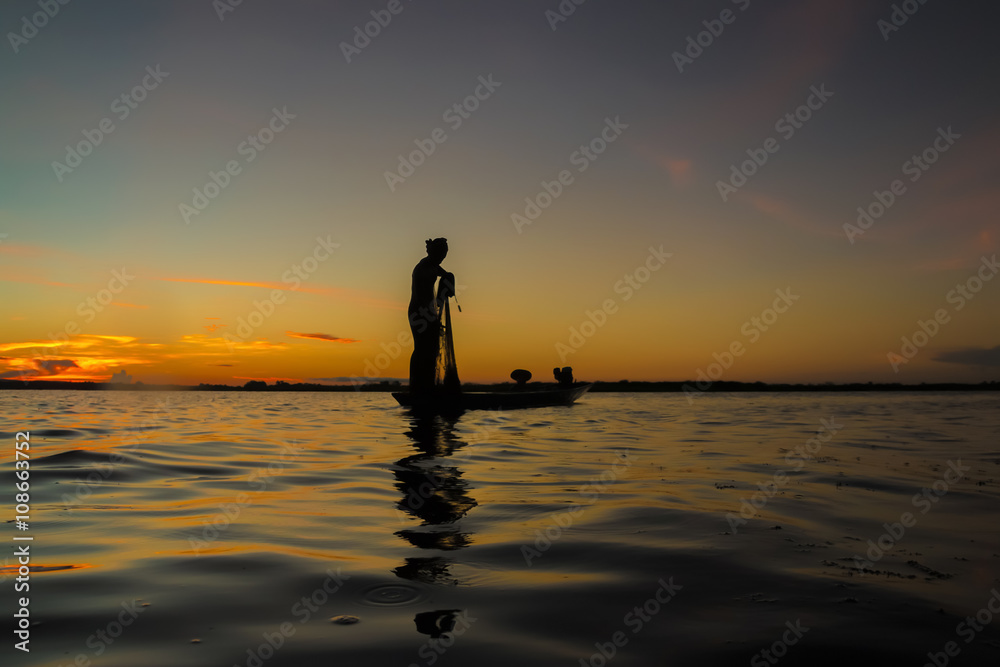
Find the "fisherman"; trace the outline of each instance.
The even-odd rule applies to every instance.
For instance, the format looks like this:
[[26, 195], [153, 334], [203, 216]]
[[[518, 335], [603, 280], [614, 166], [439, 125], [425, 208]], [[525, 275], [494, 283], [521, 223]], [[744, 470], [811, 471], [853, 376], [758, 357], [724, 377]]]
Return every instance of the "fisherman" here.
[[[436, 368], [442, 351], [442, 324], [441, 317], [445, 310], [447, 299], [455, 294], [455, 278], [453, 274], [444, 270], [441, 265], [448, 252], [448, 245], [445, 237], [426, 240], [427, 256], [419, 261], [413, 270], [411, 296], [408, 308], [408, 317], [415, 347], [410, 360], [410, 393], [425, 393], [434, 389]], [[435, 295], [435, 281], [441, 279]]]

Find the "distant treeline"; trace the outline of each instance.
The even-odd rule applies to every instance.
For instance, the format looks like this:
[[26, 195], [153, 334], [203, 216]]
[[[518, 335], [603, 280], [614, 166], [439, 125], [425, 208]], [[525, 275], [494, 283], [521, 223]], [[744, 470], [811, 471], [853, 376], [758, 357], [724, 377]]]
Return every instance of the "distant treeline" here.
[[[278, 381], [272, 384], [257, 380], [234, 386], [221, 384], [176, 385], [116, 384], [88, 382], [0, 380], [0, 390], [30, 389], [41, 390], [81, 390], [228, 391], [367, 392], [403, 391], [407, 386], [397, 381], [385, 381], [360, 385], [331, 385]], [[705, 391], [714, 392], [848, 392], [873, 391], [1000, 391], [1000, 382], [995, 381], [976, 384], [946, 383], [931, 383], [909, 384], [894, 383], [800, 384], [715, 381]], [[589, 392], [682, 392], [686, 386], [689, 392], [696, 386], [693, 381], [675, 382], [621, 381], [614, 382], [596, 381]], [[463, 384], [465, 391], [493, 391], [514, 390], [516, 385], [510, 382], [491, 384]], [[556, 383], [531, 382], [526, 386], [531, 389], [556, 388]]]

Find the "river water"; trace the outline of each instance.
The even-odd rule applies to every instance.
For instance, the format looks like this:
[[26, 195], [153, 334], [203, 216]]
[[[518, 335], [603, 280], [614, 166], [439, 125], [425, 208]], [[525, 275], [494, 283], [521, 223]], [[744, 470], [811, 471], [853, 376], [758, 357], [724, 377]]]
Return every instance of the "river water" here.
[[[360, 665], [648, 665], [843, 664], [846, 660], [922, 665], [938, 652], [953, 664], [996, 664], [1000, 649], [1000, 577], [1000, 396], [995, 393], [767, 393], [705, 394], [592, 394], [574, 406], [502, 412], [470, 412], [453, 420], [413, 418], [380, 393], [0, 391], [5, 449], [0, 489], [7, 500], [3, 614], [17, 611], [16, 597], [29, 596], [31, 653], [4, 646], [3, 665], [195, 666]], [[14, 521], [15, 433], [31, 434], [29, 530], [19, 532]], [[30, 544], [30, 591], [14, 593], [18, 571], [13, 549]]]

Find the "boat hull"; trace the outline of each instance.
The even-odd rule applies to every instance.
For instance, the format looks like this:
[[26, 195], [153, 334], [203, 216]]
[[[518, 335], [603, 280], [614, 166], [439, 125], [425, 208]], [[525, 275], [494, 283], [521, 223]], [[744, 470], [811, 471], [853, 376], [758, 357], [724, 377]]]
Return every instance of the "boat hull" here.
[[439, 412], [456, 412], [481, 409], [501, 410], [570, 405], [590, 389], [593, 384], [584, 384], [571, 387], [532, 391], [478, 392], [463, 393], [455, 396], [414, 396], [407, 392], [393, 392], [392, 395], [401, 406], [417, 410]]

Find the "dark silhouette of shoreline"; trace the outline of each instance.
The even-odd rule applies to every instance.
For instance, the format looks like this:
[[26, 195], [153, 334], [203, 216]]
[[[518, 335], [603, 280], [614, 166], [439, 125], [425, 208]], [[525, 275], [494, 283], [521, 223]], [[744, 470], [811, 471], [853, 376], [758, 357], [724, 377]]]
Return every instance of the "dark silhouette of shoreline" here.
[[[397, 381], [383, 381], [360, 385], [328, 385], [309, 383], [292, 384], [282, 381], [271, 384], [257, 380], [248, 382], [242, 386], [220, 384], [178, 385], [117, 384], [88, 382], [0, 380], [0, 390], [75, 390], [126, 391], [259, 391], [278, 392], [285, 391], [308, 392], [384, 392], [399, 391], [406, 386]], [[978, 384], [958, 383], [926, 383], [912, 384], [890, 383], [830, 383], [808, 384], [716, 381], [703, 393], [722, 392], [862, 392], [866, 391], [897, 392], [924, 391], [1000, 391], [1000, 381], [983, 382]], [[623, 380], [615, 382], [595, 381], [589, 392], [684, 392], [686, 387], [689, 393], [694, 385], [693, 381], [634, 381]], [[509, 382], [490, 384], [462, 384], [463, 391], [515, 391], [516, 384]], [[531, 382], [525, 386], [530, 389], [556, 388], [558, 384], [550, 382]]]

